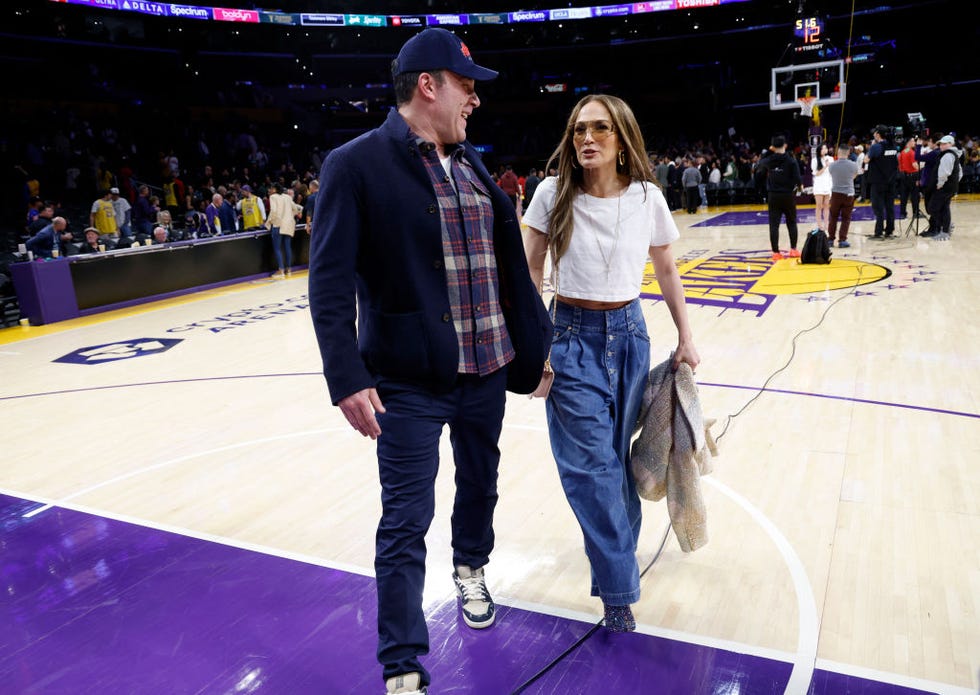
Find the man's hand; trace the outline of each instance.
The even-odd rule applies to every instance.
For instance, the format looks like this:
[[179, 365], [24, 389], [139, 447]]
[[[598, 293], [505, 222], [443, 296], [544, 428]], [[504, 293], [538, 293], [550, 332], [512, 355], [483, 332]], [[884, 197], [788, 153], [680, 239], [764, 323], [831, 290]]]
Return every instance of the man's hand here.
[[338, 405], [348, 421], [355, 430], [365, 436], [375, 439], [382, 433], [374, 413], [384, 413], [385, 410], [375, 388], [368, 388], [355, 393], [341, 400]]

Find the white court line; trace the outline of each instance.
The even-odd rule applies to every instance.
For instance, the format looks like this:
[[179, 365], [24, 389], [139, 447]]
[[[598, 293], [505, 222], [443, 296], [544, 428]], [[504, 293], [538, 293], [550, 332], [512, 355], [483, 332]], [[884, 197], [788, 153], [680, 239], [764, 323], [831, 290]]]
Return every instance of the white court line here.
[[128, 479], [193, 459], [227, 451], [295, 437], [341, 431], [352, 431], [348, 425], [343, 427], [323, 428], [314, 430], [295, 432], [247, 441], [186, 455], [141, 468], [87, 487], [24, 514], [24, 518], [30, 518], [50, 509], [56, 506], [65, 506], [66, 502], [104, 487], [110, 486]]
[[[792, 662], [794, 657], [793, 653], [728, 640], [638, 623], [636, 631], [638, 633], [699, 646], [777, 661], [788, 663]], [[598, 615], [514, 599], [496, 600], [498, 604], [541, 614], [553, 616], [594, 625], [599, 621]]]
[[[350, 564], [330, 561], [317, 557], [161, 523], [76, 504], [65, 504], [60, 506], [66, 509], [217, 544], [367, 577], [374, 577], [373, 570]], [[900, 674], [889, 673], [821, 659], [815, 665], [824, 671], [946, 695], [977, 695], [977, 691]], [[642, 624], [638, 624], [636, 632], [675, 641], [788, 663], [793, 661], [794, 655], [788, 652]], [[513, 599], [497, 600], [497, 604], [589, 624], [598, 622], [594, 614]], [[0, 488], [0, 494], [45, 504], [53, 504], [52, 500], [32, 494]]]
[[199, 531], [87, 506], [57, 501], [31, 494], [0, 488], [0, 494], [45, 504], [47, 508], [58, 506], [65, 509], [185, 537], [255, 552], [267, 555], [364, 576], [374, 577], [374, 572], [355, 565], [330, 561], [317, 557]]
[[801, 695], [806, 693], [811, 683], [816, 661], [819, 636], [819, 622], [812, 588], [802, 563], [789, 542], [776, 526], [756, 507], [744, 497], [711, 476], [705, 476], [700, 479], [711, 485], [734, 501], [750, 514], [770, 537], [782, 555], [792, 577], [798, 605], [799, 634], [797, 648], [790, 677], [784, 692], [789, 695]]
[[[771, 538], [784, 559], [793, 579], [799, 614], [799, 634], [796, 654], [654, 627], [644, 627], [643, 633], [714, 648], [792, 663], [793, 668], [784, 693], [791, 695], [807, 693], [816, 666], [819, 624], [814, 596], [804, 567], [791, 545], [779, 530], [761, 511], [745, 498], [714, 478], [706, 475], [702, 480], [713, 486], [748, 512]], [[148, 521], [67, 503], [71, 500], [100, 488], [177, 463], [221, 452], [294, 437], [351, 430], [346, 426], [290, 433], [243, 442], [183, 456], [146, 467], [102, 482], [56, 500], [45, 501], [42, 506], [22, 516], [30, 518], [57, 506], [203, 540], [366, 576], [374, 576], [372, 571], [359, 567], [328, 563], [322, 559]], [[517, 601], [502, 604], [587, 622], [595, 622], [594, 616]], [[868, 671], [868, 677], [885, 682], [901, 682], [902, 675]], [[503, 427], [544, 432], [544, 426], [507, 425]], [[846, 674], [861, 677], [858, 667], [846, 667], [856, 672], [837, 671]], [[938, 691], [944, 694], [961, 695], [959, 689]], [[34, 498], [18, 493], [8, 493], [26, 499]], [[945, 688], [956, 688], [939, 684]]]
[[[789, 542], [779, 530], [759, 509], [743, 496], [711, 477], [701, 477], [702, 481], [709, 483], [744, 509], [770, 537], [783, 557], [792, 577], [798, 605], [799, 634], [796, 654], [766, 649], [651, 627], [642, 631], [648, 634], [656, 635], [691, 643], [793, 663], [793, 668], [785, 690], [787, 695], [801, 695], [807, 691], [811, 683], [816, 661], [819, 636], [819, 622], [813, 590], [801, 561]], [[596, 622], [592, 616], [577, 615], [574, 619]], [[533, 426], [511, 426], [516, 429], [536, 430], [545, 429]], [[538, 605], [535, 610], [549, 612]]]
[[[0, 494], [38, 502], [49, 508], [55, 506], [74, 511], [185, 537], [304, 563], [373, 578], [375, 574], [372, 569], [346, 563], [340, 563], [317, 557], [208, 533], [77, 504], [56, 502], [39, 496], [0, 488]], [[685, 643], [789, 663], [794, 659], [792, 653], [680, 631], [639, 624], [636, 632]], [[589, 624], [596, 624], [598, 617], [588, 613], [508, 598], [497, 599], [496, 603], [500, 605]]]
[[[182, 462], [222, 452], [295, 437], [342, 431], [347, 432], [354, 431], [348, 426], [337, 427], [295, 432], [242, 442], [191, 454], [172, 459], [138, 469], [87, 487], [48, 503], [23, 515], [24, 518], [30, 518], [58, 506], [66, 506], [67, 502], [94, 491], [146, 473], [152, 472]], [[546, 428], [533, 426], [526, 429], [542, 431]], [[523, 426], [510, 426], [516, 428], [526, 428]]]
[[[770, 536], [783, 556], [792, 576], [798, 601], [800, 630], [797, 655], [792, 659], [793, 667], [785, 692], [790, 694], [805, 693], [812, 679], [819, 635], [815, 601], [805, 570], [792, 547], [774, 524], [745, 498], [712, 478], [703, 478], [746, 510]], [[110, 479], [83, 489], [24, 514], [24, 518], [31, 518], [56, 506], [66, 507], [67, 502], [101, 488], [169, 466], [189, 460], [222, 452], [294, 437], [346, 430], [350, 430], [346, 426], [291, 433], [238, 443], [183, 456], [148, 466]], [[524, 426], [512, 425], [513, 429], [543, 430], [538, 426]], [[189, 535], [186, 530], [174, 531], [184, 535]], [[740, 649], [734, 649], [739, 652], [746, 653]]]

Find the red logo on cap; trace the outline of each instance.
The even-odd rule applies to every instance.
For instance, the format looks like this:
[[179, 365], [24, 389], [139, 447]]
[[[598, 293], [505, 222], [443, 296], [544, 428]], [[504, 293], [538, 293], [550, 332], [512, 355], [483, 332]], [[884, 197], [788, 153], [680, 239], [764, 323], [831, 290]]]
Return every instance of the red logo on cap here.
[[460, 45], [462, 54], [467, 58], [471, 59], [471, 55], [469, 50], [465, 43], [464, 44], [461, 40]]

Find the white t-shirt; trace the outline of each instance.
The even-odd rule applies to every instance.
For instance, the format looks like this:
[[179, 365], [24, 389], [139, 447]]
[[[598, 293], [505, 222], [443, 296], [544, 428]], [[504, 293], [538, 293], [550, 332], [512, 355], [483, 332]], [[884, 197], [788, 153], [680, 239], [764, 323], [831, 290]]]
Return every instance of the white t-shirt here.
[[[832, 191], [832, 183], [829, 166], [835, 160], [829, 155], [825, 155], [821, 158], [811, 160], [811, 170], [813, 174], [813, 195], [830, 195]], [[820, 175], [817, 175], [817, 171], [822, 167], [826, 167]]]
[[[558, 265], [557, 289], [560, 294], [567, 297], [600, 301], [624, 301], [636, 298], [639, 294], [649, 254], [649, 247], [669, 244], [679, 238], [679, 232], [661, 190], [654, 183], [634, 181], [619, 198], [599, 198], [580, 192], [573, 199], [574, 228], [568, 248]], [[557, 177], [547, 177], [539, 185], [523, 218], [524, 224], [547, 235], [557, 189]]]

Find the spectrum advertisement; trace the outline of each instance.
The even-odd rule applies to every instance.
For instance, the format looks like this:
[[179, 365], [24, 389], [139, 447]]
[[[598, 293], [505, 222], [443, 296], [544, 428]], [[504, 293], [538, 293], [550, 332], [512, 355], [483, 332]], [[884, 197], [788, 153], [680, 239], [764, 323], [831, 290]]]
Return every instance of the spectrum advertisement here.
[[429, 26], [452, 27], [474, 24], [487, 25], [515, 24], [577, 20], [645, 14], [654, 12], [713, 7], [751, 0], [659, 0], [638, 3], [500, 13], [435, 14], [429, 15], [382, 15], [303, 13], [289, 13], [270, 10], [254, 10], [153, 2], [148, 0], [47, 0], [63, 4], [82, 5], [101, 9], [124, 11], [156, 16], [219, 21], [225, 22], [268, 23], [285, 26], [374, 28], [395, 27], [423, 28]]

